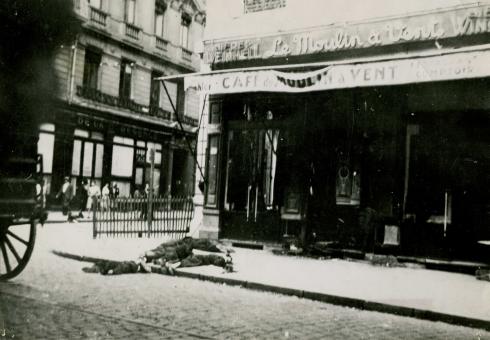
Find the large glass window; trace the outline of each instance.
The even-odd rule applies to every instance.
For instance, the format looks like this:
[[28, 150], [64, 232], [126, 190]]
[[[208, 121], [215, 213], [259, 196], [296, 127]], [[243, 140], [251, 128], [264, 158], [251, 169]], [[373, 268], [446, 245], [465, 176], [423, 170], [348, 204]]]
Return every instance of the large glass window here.
[[112, 159], [112, 167], [111, 174], [114, 176], [131, 178], [133, 174], [134, 140], [130, 138], [115, 136], [114, 141]]
[[38, 154], [42, 155], [42, 170], [44, 182], [45, 193], [50, 193], [52, 169], [55, 137], [55, 128], [54, 124], [41, 124], [40, 128], [38, 144]]
[[207, 206], [217, 207], [217, 195], [218, 173], [219, 142], [219, 135], [210, 135], [208, 138], [207, 161], [207, 165], [206, 174], [208, 184], [206, 190], [206, 199], [205, 201]]
[[83, 77], [83, 86], [93, 89], [98, 89], [99, 68], [101, 60], [101, 54], [93, 49], [87, 48], [85, 52], [85, 57]]
[[76, 186], [76, 177], [81, 177], [93, 180], [100, 186], [102, 175], [102, 170], [104, 153], [103, 134], [99, 132], [92, 132], [80, 129], [75, 129], [74, 134], [71, 175], [73, 176], [74, 183]]
[[119, 97], [127, 99], [131, 99], [131, 89], [132, 77], [133, 67], [134, 63], [128, 60], [122, 58], [120, 72], [119, 93]]

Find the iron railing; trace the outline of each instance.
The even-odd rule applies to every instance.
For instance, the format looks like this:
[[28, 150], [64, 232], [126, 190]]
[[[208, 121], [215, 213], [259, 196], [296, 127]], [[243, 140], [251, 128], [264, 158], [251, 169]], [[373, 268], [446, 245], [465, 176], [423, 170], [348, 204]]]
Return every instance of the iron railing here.
[[192, 197], [176, 197], [164, 196], [166, 197], [139, 198], [125, 197], [96, 199], [93, 203], [93, 237], [104, 235], [131, 237], [135, 237], [163, 235], [167, 235], [171, 238], [182, 239], [189, 230], [191, 221], [193, 217], [194, 209]]
[[91, 21], [103, 26], [106, 26], [106, 23], [107, 13], [104, 12], [96, 8], [92, 7], [90, 7], [90, 19]]

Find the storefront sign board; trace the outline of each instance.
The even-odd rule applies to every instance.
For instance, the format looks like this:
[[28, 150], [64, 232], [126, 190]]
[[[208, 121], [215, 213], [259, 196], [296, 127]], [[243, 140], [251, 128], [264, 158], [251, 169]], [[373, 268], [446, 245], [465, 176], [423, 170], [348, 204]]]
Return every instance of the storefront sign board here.
[[486, 33], [490, 33], [490, 6], [481, 5], [469, 7], [452, 9], [439, 12], [412, 15], [401, 18], [380, 20], [324, 27], [306, 31], [272, 35], [253, 38], [216, 41], [205, 42], [204, 59], [206, 63], [212, 64], [270, 58], [296, 56], [382, 46], [421, 41], [436, 41], [440, 39], [460, 37]]
[[473, 78], [490, 76], [490, 51], [457, 53], [440, 56], [424, 57], [413, 59], [407, 59], [355, 64], [337, 65], [328, 66], [319, 70], [299, 73], [283, 72], [274, 70], [246, 71], [185, 77], [184, 83], [185, 89], [193, 88], [199, 92], [214, 94], [253, 92], [289, 92], [294, 93], [358, 87], [379, 86]]

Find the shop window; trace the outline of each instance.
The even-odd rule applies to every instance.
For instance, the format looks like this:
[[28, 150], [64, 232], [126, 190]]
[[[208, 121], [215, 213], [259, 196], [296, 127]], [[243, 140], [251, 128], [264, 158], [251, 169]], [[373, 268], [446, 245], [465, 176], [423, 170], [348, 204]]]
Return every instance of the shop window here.
[[120, 71], [119, 94], [119, 98], [130, 99], [131, 97], [131, 88], [133, 68], [134, 63], [128, 60], [122, 58]]
[[205, 199], [206, 206], [213, 207], [217, 207], [218, 170], [219, 144], [219, 135], [210, 135], [208, 138], [207, 161], [206, 173], [207, 181], [207, 185]]
[[100, 184], [102, 176], [102, 171], [104, 151], [103, 136], [100, 132], [92, 132], [80, 129], [75, 129], [74, 134], [74, 138], [72, 158], [72, 165], [71, 174], [73, 178], [75, 189], [77, 184], [76, 177], [83, 177], [93, 180], [97, 183]]
[[83, 86], [89, 88], [94, 89], [98, 89], [99, 69], [101, 61], [101, 53], [91, 48], [87, 48], [85, 52], [85, 56], [83, 76]]
[[157, 1], [155, 5], [156, 6], [155, 11], [155, 22], [154, 26], [155, 30], [155, 35], [163, 38], [165, 34], [165, 26], [164, 28], [165, 20], [165, 15], [166, 7], [164, 2], [162, 1]]
[[[114, 141], [112, 157], [112, 165], [111, 174], [114, 176], [130, 178], [133, 174], [134, 140], [130, 138], [115, 136]], [[122, 144], [115, 144], [120, 143]]]
[[135, 24], [136, 8], [136, 0], [126, 0], [125, 13], [125, 21], [130, 24]]
[[50, 193], [51, 182], [52, 176], [52, 170], [54, 147], [55, 138], [54, 131], [55, 133], [55, 128], [54, 124], [42, 124], [40, 127], [39, 138], [37, 148], [38, 146], [38, 154], [42, 154], [42, 171], [44, 183], [45, 193]]
[[181, 46], [186, 49], [190, 48], [189, 47], [189, 30], [191, 22], [191, 16], [186, 13], [185, 12], [182, 16], [181, 20], [180, 39]]

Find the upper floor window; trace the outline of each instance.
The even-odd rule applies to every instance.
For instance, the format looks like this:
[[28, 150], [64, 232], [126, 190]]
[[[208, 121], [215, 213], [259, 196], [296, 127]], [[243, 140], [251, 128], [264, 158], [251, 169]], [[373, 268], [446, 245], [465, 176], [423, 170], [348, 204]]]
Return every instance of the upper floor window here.
[[125, 21], [130, 24], [135, 24], [136, 8], [136, 0], [126, 0], [125, 13]]
[[156, 78], [163, 76], [163, 73], [158, 71], [152, 71], [152, 75], [151, 76], [152, 80], [150, 88], [150, 106], [153, 107], [159, 107], [160, 105], [160, 90], [161, 92], [160, 85], [160, 81], [155, 80], [158, 79]]
[[102, 0], [89, 0], [90, 6], [97, 9], [102, 9]]
[[101, 61], [101, 53], [93, 49], [87, 48], [85, 52], [85, 58], [83, 76], [83, 86], [93, 89], [98, 89], [99, 68]]
[[155, 35], [159, 36], [160, 37], [164, 37], [165, 29], [164, 25], [165, 11], [166, 9], [164, 3], [158, 2], [156, 3], [155, 14], [155, 21], [154, 25], [155, 31]]
[[131, 87], [132, 75], [133, 67], [134, 63], [128, 60], [124, 59], [121, 62], [120, 74], [119, 91], [119, 97], [129, 99], [131, 98]]
[[180, 36], [180, 40], [181, 46], [187, 49], [189, 48], [189, 30], [191, 21], [191, 17], [186, 13], [184, 13], [183, 15], [182, 13], [181, 25]]

